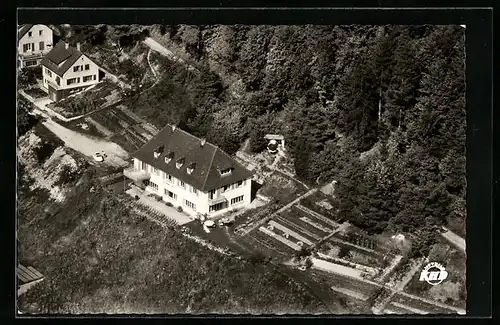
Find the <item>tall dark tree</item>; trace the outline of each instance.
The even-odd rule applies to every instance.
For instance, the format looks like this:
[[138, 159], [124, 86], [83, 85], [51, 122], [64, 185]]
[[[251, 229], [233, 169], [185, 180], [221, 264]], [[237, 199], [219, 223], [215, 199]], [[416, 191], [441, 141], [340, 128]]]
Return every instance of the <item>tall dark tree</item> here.
[[294, 161], [294, 167], [297, 175], [301, 178], [310, 183], [314, 182], [313, 176], [311, 174], [309, 169], [310, 167], [310, 157], [312, 148], [309, 142], [303, 137], [299, 136], [297, 140], [296, 144], [293, 149]]
[[366, 62], [365, 58], [360, 58], [355, 64], [351, 72], [347, 75], [343, 82], [342, 91], [343, 92], [339, 106], [342, 113], [341, 118], [343, 131], [352, 135], [358, 142], [358, 150], [363, 151], [368, 150], [374, 145], [377, 140], [377, 123], [378, 115], [379, 91], [376, 80], [376, 75]]

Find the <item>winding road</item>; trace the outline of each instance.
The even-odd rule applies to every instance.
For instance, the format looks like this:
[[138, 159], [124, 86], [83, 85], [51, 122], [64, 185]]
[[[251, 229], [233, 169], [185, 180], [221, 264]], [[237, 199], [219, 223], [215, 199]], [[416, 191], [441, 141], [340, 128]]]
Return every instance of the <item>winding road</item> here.
[[104, 151], [107, 155], [103, 163], [115, 167], [120, 167], [127, 166], [129, 157], [128, 153], [120, 146], [113, 142], [99, 139], [85, 135], [69, 129], [61, 125], [54, 120], [52, 115], [47, 110], [43, 110], [31, 96], [27, 96], [24, 92], [18, 92], [29, 101], [34, 104], [34, 113], [41, 116], [46, 119], [41, 123], [64, 142], [66, 146], [83, 154], [92, 160], [92, 155], [96, 152]]

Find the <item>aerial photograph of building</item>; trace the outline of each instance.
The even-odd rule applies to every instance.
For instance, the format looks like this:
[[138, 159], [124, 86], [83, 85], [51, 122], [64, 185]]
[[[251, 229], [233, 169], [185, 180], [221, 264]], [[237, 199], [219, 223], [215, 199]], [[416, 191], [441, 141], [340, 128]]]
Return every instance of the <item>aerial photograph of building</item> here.
[[110, 25], [31, 24], [18, 25], [17, 108], [17, 311], [21, 315], [146, 314], [224, 314], [383, 315], [466, 314], [466, 189], [465, 27], [458, 25], [227, 25], [149, 24]]

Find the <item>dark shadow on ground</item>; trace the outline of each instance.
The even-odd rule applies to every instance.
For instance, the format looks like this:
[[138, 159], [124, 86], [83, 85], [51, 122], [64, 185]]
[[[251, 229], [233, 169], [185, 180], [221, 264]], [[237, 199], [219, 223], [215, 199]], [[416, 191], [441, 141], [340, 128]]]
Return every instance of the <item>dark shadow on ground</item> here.
[[253, 180], [252, 179], [251, 188], [251, 200], [253, 201], [256, 197], [257, 192], [263, 185]]
[[105, 73], [105, 72], [99, 69], [99, 73], [98, 80], [101, 81], [103, 80], [106, 74]]
[[106, 188], [114, 192], [115, 193], [123, 193], [128, 189], [130, 188], [128, 184], [131, 181], [128, 179], [122, 179], [114, 183], [108, 184], [107, 183]]

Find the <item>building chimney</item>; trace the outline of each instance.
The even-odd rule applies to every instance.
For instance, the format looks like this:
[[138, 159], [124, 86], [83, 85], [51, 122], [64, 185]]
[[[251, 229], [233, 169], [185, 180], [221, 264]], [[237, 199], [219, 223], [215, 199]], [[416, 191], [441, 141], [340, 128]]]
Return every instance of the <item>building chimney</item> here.
[[204, 139], [201, 139], [200, 144], [202, 148], [205, 144], [206, 142], [206, 139], [202, 138]]
[[79, 41], [77, 44], [77, 50], [80, 51], [80, 50], [81, 46], [80, 48], [81, 45]]
[[176, 128], [176, 125], [172, 125], [172, 132], [174, 132]]
[[69, 47], [69, 43], [65, 42], [65, 49], [68, 49]]

